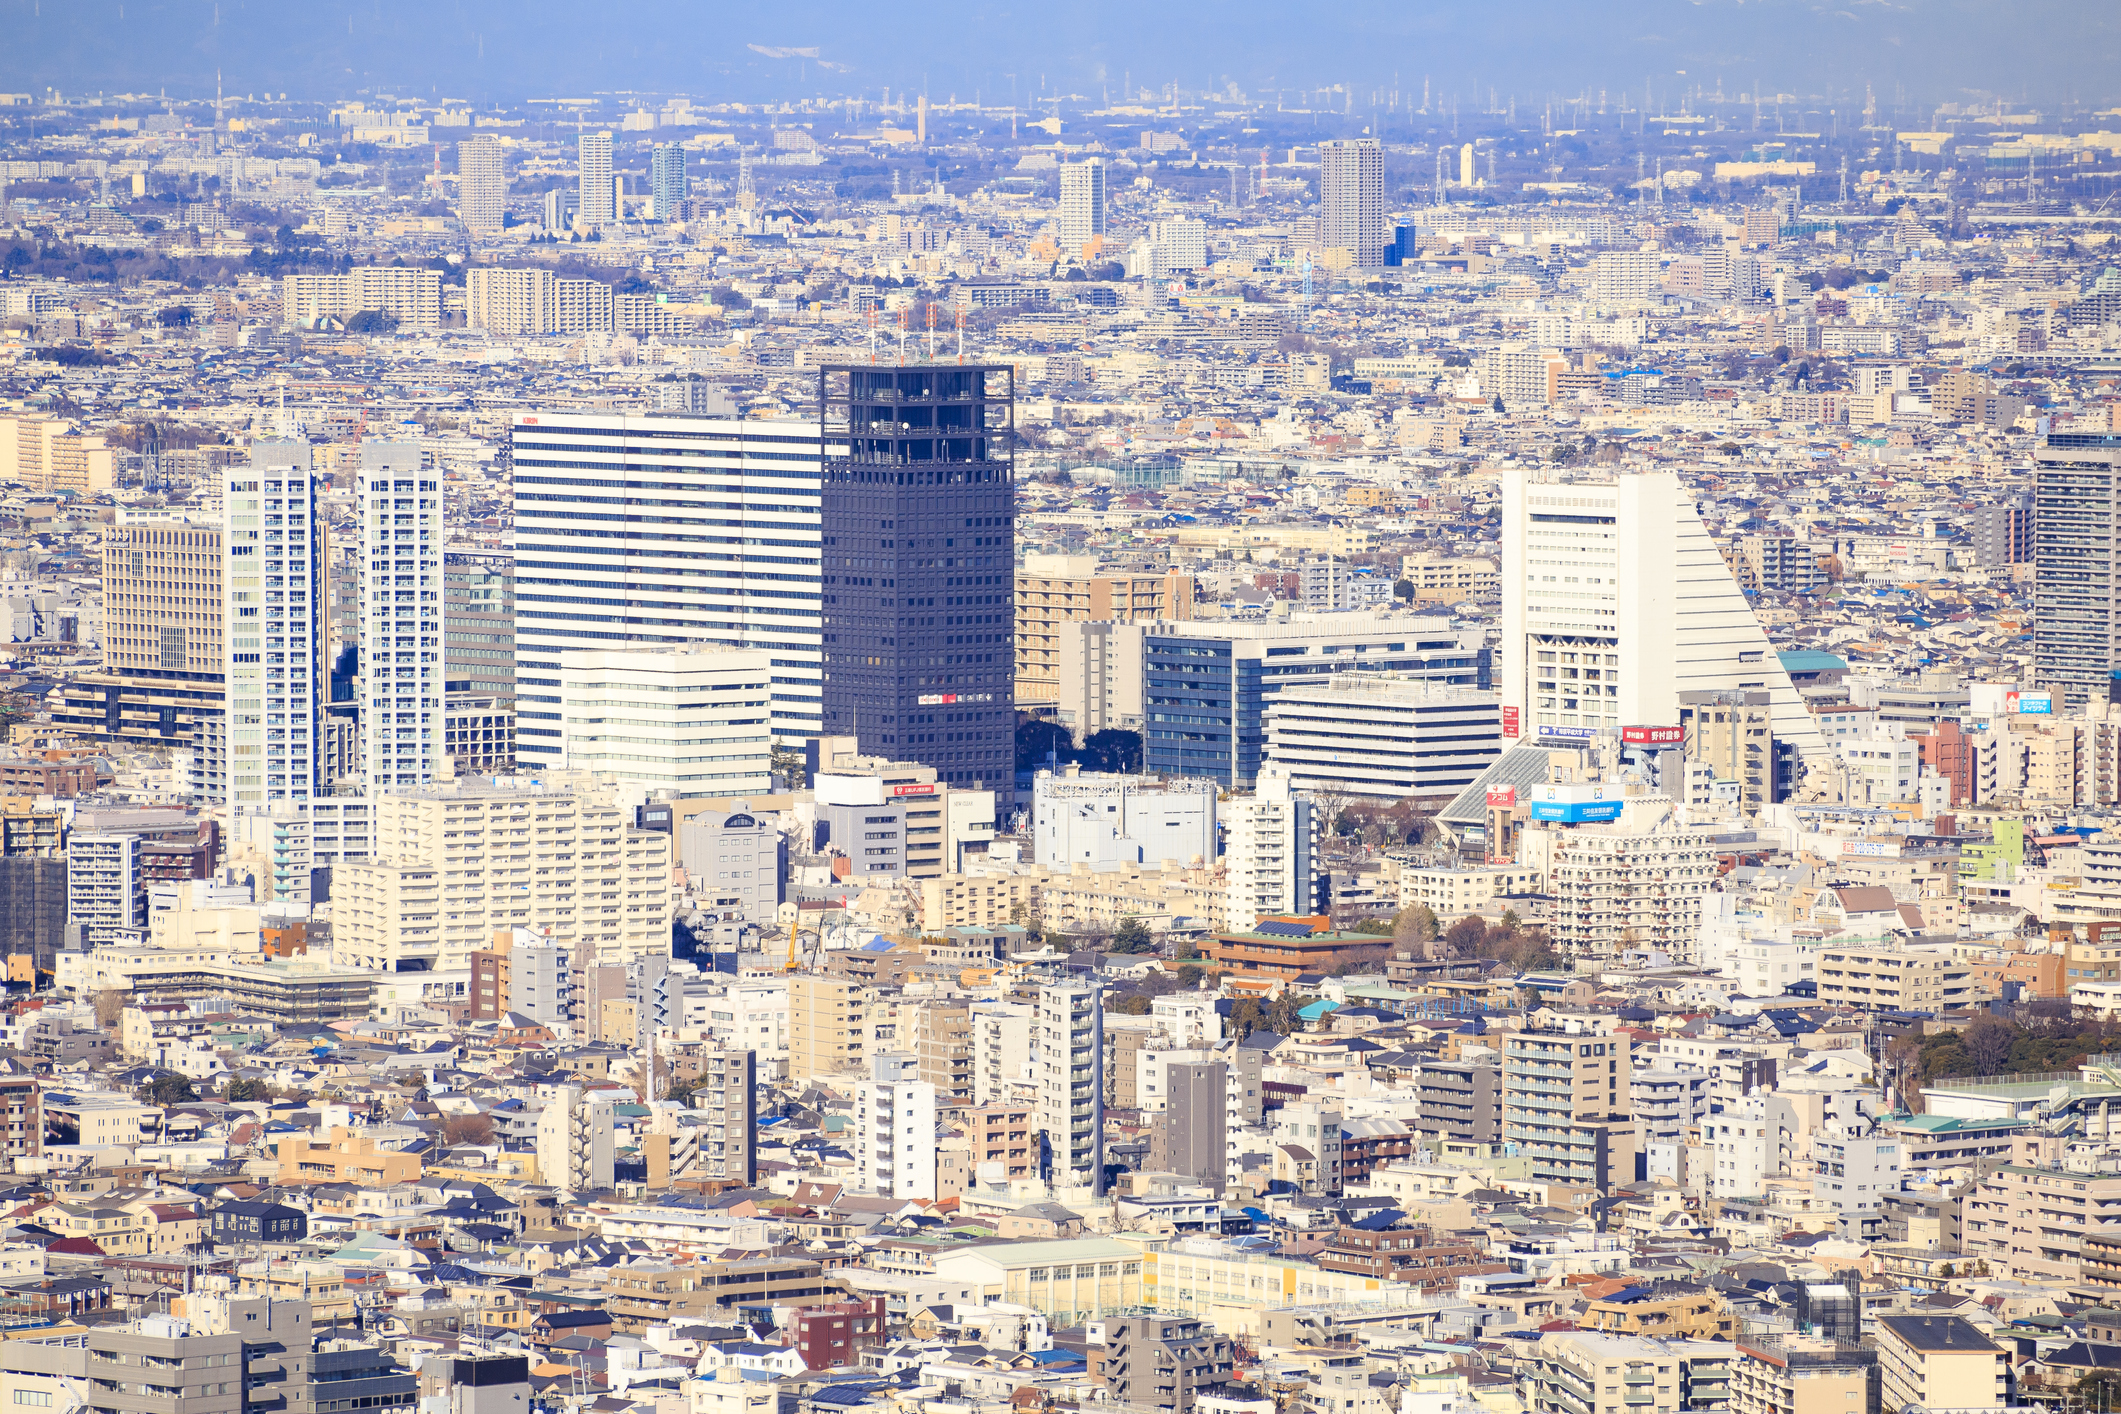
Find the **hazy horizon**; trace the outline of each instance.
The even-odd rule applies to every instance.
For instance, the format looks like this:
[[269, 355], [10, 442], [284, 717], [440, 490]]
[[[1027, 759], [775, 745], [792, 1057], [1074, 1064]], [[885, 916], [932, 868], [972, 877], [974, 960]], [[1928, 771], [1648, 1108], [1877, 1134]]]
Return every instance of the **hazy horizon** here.
[[[1362, 112], [1372, 90], [1398, 87], [1403, 105], [1418, 105], [1425, 76], [1434, 102], [1479, 108], [1491, 91], [1527, 103], [1606, 90], [1609, 104], [1636, 106], [1647, 89], [1661, 107], [1694, 85], [1731, 97], [1754, 88], [1859, 108], [1868, 82], [1881, 109], [1913, 116], [1944, 102], [2005, 100], [2049, 110], [2109, 108], [2121, 98], [2121, 7], [2073, 0], [1857, 0], [1844, 6], [1781, 0], [1660, 0], [1624, 6], [1525, 0], [1499, 7], [1416, 10], [1363, 2], [1298, 14], [1193, 3], [1145, 11], [1101, 1], [1048, 11], [1008, 6], [908, 9], [831, 1], [738, 20], [697, 5], [648, 0], [614, 11], [476, 0], [360, 0], [328, 11], [239, 0], [0, 0], [0, 90], [169, 93], [174, 98], [211, 97], [217, 69], [228, 93], [274, 92], [316, 101], [370, 89], [492, 102], [634, 90], [754, 102], [923, 89], [934, 99], [1026, 105], [1041, 91], [1115, 97], [1123, 83], [1264, 90], [1348, 84]], [[757, 50], [816, 50], [777, 58]]]

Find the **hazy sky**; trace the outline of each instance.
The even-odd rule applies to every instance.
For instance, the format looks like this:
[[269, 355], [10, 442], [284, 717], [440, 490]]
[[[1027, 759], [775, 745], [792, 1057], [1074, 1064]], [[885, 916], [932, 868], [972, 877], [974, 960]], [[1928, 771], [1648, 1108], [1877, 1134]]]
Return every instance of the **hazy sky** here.
[[[1378, 86], [1461, 94], [1468, 108], [1492, 86], [1530, 103], [1547, 93], [1654, 86], [1661, 104], [1691, 82], [1737, 94], [1759, 81], [1768, 92], [1860, 94], [1868, 80], [1886, 101], [1904, 83], [1915, 105], [1995, 94], [2041, 106], [2121, 103], [2121, 3], [2110, 0], [1530, 0], [1445, 5], [1356, 0], [1290, 5], [1254, 0], [957, 5], [845, 0], [736, 6], [643, 0], [0, 0], [0, 90], [95, 89], [210, 94], [218, 67], [230, 91], [333, 97], [366, 87], [491, 99], [632, 89], [749, 99], [926, 86], [932, 96], [1006, 102], [1012, 77], [1022, 100], [1046, 88], [1098, 95], [1128, 74], [1138, 83]], [[818, 49], [818, 59], [763, 57], [750, 46]]]

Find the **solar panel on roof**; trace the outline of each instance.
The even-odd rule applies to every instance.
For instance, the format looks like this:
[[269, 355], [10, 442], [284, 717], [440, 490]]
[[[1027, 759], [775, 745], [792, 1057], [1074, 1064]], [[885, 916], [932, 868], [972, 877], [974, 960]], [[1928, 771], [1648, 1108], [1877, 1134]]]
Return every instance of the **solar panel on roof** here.
[[1282, 937], [1311, 937], [1314, 931], [1307, 925], [1276, 921], [1265, 921], [1256, 925], [1253, 931], [1262, 935]]

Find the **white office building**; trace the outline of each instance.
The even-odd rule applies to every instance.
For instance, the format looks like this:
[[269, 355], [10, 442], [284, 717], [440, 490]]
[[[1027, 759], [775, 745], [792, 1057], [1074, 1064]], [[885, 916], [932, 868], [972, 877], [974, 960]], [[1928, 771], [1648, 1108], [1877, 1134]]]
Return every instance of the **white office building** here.
[[576, 219], [580, 227], [591, 228], [614, 224], [618, 218], [612, 169], [613, 141], [610, 131], [581, 134], [578, 138], [578, 184]]
[[458, 149], [460, 219], [468, 231], [481, 234], [498, 233], [504, 226], [507, 191], [505, 164], [500, 143], [490, 135], [478, 135], [459, 142]]
[[572, 1027], [576, 1019], [576, 985], [570, 948], [552, 938], [521, 928], [512, 931], [509, 958], [507, 1010], [550, 1028]]
[[1106, 234], [1106, 170], [1102, 159], [1091, 158], [1078, 163], [1064, 164], [1060, 169], [1061, 191], [1057, 235], [1065, 258], [1081, 257], [1085, 244]]
[[1506, 721], [1517, 719], [1525, 736], [1579, 737], [1624, 726], [1678, 724], [1680, 692], [1751, 690], [1769, 693], [1775, 739], [1792, 744], [1806, 759], [1825, 759], [1826, 743], [1678, 478], [1669, 472], [1629, 474], [1605, 482], [1544, 480], [1519, 469], [1505, 474], [1503, 492], [1502, 636], [1494, 673]]
[[1059, 647], [1057, 719], [1072, 729], [1080, 741], [1105, 729], [1141, 731], [1143, 724], [1143, 644], [1148, 625], [1103, 619], [1066, 620], [1056, 625]]
[[1319, 836], [1323, 824], [1313, 803], [1290, 792], [1288, 778], [1273, 767], [1261, 771], [1256, 792], [1251, 797], [1234, 797], [1221, 806], [1226, 827], [1226, 928], [1233, 931], [1249, 930], [1263, 917], [1283, 915], [1305, 916], [1320, 912]]
[[1216, 786], [1210, 781], [1081, 772], [1071, 765], [1058, 774], [1041, 770], [1034, 783], [1034, 858], [1039, 867], [1064, 874], [1078, 863], [1098, 870], [1164, 862], [1213, 864], [1217, 854]]
[[561, 654], [562, 757], [565, 765], [619, 783], [626, 793], [661, 800], [764, 794], [771, 789], [771, 654], [763, 650], [731, 650], [694, 645], [679, 649], [572, 649]]
[[1086, 982], [1044, 985], [1038, 989], [1030, 1064], [1037, 1094], [1035, 1121], [1043, 1136], [1051, 1183], [1058, 1185], [1093, 1185], [1102, 1192], [1103, 1144], [1103, 1038], [1099, 988]]
[[874, 1057], [872, 1078], [853, 1085], [855, 1187], [893, 1200], [934, 1199], [936, 1164], [936, 1086], [916, 1079], [917, 1059], [908, 1053], [885, 1052]]
[[432, 781], [442, 756], [445, 703], [443, 545], [446, 536], [440, 471], [423, 469], [422, 449], [412, 443], [364, 442], [358, 488], [361, 544], [359, 660], [362, 678], [361, 774], [366, 793], [372, 797], [386, 789], [419, 787]]
[[560, 656], [568, 650], [694, 645], [766, 651], [772, 682], [770, 717], [775, 738], [791, 742], [821, 734], [820, 440], [815, 422], [648, 415], [547, 413], [518, 416], [513, 432], [517, 583], [518, 760], [527, 768], [556, 766], [563, 752]]
[[279, 803], [306, 802], [319, 793], [317, 745], [321, 668], [321, 581], [317, 498], [308, 444], [263, 441], [252, 445], [249, 466], [226, 471], [224, 606], [226, 670], [226, 798], [233, 815], [257, 813]]
[[1500, 707], [1494, 693], [1389, 674], [1356, 673], [1283, 689], [1267, 708], [1267, 757], [1298, 790], [1333, 790], [1394, 803], [1410, 797], [1453, 797], [1503, 754]]

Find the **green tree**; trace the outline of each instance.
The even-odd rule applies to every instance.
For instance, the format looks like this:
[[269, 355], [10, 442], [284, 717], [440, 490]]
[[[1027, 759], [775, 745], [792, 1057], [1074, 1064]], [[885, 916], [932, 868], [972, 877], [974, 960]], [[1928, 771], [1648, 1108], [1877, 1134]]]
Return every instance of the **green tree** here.
[[386, 311], [372, 310], [362, 310], [348, 317], [344, 326], [346, 332], [352, 334], [388, 334], [394, 332], [400, 323], [397, 316]]
[[166, 1107], [196, 1101], [199, 1096], [190, 1078], [173, 1071], [165, 1071], [158, 1074], [141, 1092], [139, 1098], [146, 1102]]
[[1137, 1016], [1150, 1014], [1152, 1007], [1152, 999], [1146, 995], [1137, 993], [1121, 997], [1108, 1003], [1108, 1010], [1117, 1014]]
[[1415, 598], [1416, 588], [1410, 579], [1402, 578], [1394, 582], [1393, 591], [1395, 598], [1410, 602]]
[[239, 1077], [230, 1080], [225, 1088], [223, 1098], [230, 1103], [268, 1099], [268, 1089], [262, 1081], [248, 1078]]
[[1264, 1013], [1265, 1028], [1279, 1035], [1291, 1035], [1300, 1031], [1302, 1023], [1300, 1013], [1302, 1003], [1290, 993], [1285, 991], [1267, 1004]]
[[769, 753], [769, 769], [771, 774], [782, 779], [786, 789], [792, 792], [808, 789], [806, 758], [800, 753], [783, 746], [775, 745]]
[[1226, 1034], [1242, 1039], [1261, 1027], [1264, 1023], [1264, 1014], [1258, 1001], [1251, 997], [1241, 997], [1233, 1002], [1230, 1014], [1226, 1020]]
[[1125, 954], [1137, 954], [1155, 951], [1155, 944], [1148, 928], [1136, 917], [1128, 916], [1122, 918], [1114, 934], [1110, 952]]

